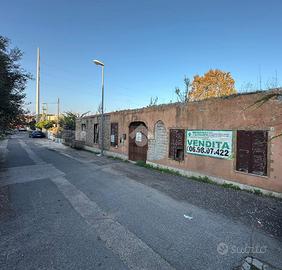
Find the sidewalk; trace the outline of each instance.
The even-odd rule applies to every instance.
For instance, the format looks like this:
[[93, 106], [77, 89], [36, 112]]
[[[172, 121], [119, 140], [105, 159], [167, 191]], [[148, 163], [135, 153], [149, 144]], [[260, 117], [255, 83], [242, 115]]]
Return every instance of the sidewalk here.
[[2, 139], [4, 140], [0, 140], [0, 164], [4, 163], [7, 152], [8, 139]]

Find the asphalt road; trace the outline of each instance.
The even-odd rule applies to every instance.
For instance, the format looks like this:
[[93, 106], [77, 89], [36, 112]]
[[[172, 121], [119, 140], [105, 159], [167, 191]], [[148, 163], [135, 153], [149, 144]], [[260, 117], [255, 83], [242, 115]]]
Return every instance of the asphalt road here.
[[282, 200], [258, 196], [246, 192], [227, 189], [213, 185], [196, 182], [185, 178], [160, 173], [117, 160], [97, 156], [91, 153], [73, 150], [45, 140], [28, 138], [26, 132], [11, 136], [8, 141], [0, 142], [0, 269], [162, 269], [235, 269], [246, 256], [252, 256], [277, 268], [282, 267]]

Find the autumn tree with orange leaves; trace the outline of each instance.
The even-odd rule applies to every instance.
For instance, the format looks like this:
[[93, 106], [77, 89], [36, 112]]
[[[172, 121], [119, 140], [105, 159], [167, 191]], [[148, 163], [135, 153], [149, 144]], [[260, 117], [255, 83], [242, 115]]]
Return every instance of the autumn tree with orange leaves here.
[[216, 97], [227, 96], [237, 93], [235, 86], [235, 82], [230, 73], [231, 72], [225, 72], [218, 69], [212, 70], [212, 69], [203, 75], [204, 76], [195, 75], [191, 86], [191, 90], [188, 94], [188, 101], [195, 101], [207, 99], [212, 97]]

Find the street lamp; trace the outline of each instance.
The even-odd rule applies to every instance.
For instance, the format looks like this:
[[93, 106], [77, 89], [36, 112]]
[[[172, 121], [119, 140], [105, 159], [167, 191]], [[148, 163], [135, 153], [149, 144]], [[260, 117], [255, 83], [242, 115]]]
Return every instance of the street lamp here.
[[101, 66], [102, 68], [102, 97], [101, 114], [101, 155], [103, 155], [104, 147], [104, 136], [103, 132], [104, 120], [104, 63], [101, 63], [103, 62], [97, 60], [93, 60], [93, 62], [97, 65]]

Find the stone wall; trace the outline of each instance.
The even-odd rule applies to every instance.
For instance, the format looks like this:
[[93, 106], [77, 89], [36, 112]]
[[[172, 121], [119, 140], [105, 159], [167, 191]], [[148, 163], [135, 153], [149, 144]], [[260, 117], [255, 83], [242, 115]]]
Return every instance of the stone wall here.
[[168, 151], [168, 138], [166, 129], [164, 124], [162, 121], [158, 121], [155, 125], [154, 132], [154, 138], [152, 139], [149, 138], [148, 143], [148, 160], [152, 161], [164, 159], [167, 155]]
[[[96, 115], [94, 116], [89, 116], [82, 118], [83, 119], [79, 118], [76, 120], [76, 131], [75, 136], [76, 140], [84, 141], [86, 146], [91, 146], [100, 148], [101, 146], [102, 133], [101, 132], [101, 117], [100, 115]], [[103, 129], [104, 137], [104, 149], [109, 149], [110, 145], [110, 115], [105, 114], [104, 117], [104, 131]], [[94, 144], [94, 126], [95, 124], [99, 124], [99, 142], [98, 144]], [[83, 125], [85, 125], [85, 131], [81, 130]]]

